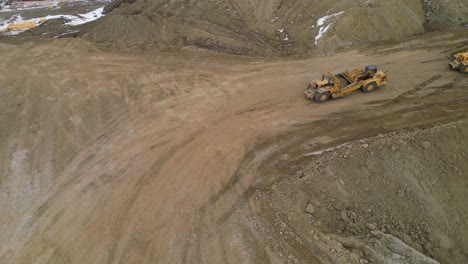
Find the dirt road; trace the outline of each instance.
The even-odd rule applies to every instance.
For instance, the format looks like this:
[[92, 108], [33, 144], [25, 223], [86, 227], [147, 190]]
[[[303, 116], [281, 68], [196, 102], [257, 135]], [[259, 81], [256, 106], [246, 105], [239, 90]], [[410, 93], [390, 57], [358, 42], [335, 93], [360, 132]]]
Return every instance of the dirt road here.
[[[369, 51], [352, 51], [320, 58], [264, 60], [229, 56], [191, 53], [175, 55], [157, 53], [129, 54], [101, 50], [81, 40], [67, 39], [33, 45], [25, 44], [20, 46], [0, 44], [0, 148], [5, 151], [0, 152], [0, 263], [321, 263], [323, 254], [320, 250], [299, 249], [302, 253], [293, 253], [303, 244], [277, 249], [281, 235], [261, 228], [272, 219], [275, 211], [264, 206], [272, 185], [291, 171], [290, 166], [301, 166], [309, 160], [303, 155], [355, 140], [402, 129], [426, 127], [466, 119], [468, 111], [468, 78], [448, 69], [446, 56], [468, 46], [466, 40], [453, 33], [427, 35], [407, 43], [382, 46]], [[342, 70], [372, 63], [389, 72], [389, 85], [371, 94], [355, 93], [346, 98], [319, 105], [304, 98], [303, 91], [309, 80], [320, 77], [324, 70]], [[459, 251], [467, 252], [466, 245], [453, 245]], [[323, 229], [323, 233], [333, 234], [336, 230]]]

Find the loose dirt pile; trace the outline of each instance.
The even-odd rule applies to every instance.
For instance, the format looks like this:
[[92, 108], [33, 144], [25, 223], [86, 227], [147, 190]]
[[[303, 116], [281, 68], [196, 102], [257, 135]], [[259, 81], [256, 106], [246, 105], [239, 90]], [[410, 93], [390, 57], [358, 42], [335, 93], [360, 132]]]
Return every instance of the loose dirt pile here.
[[419, 0], [403, 1], [404, 0], [340, 1], [319, 0], [313, 2], [306, 0], [291, 1], [279, 0], [252, 1], [238, 0], [201, 0], [195, 1], [143, 0], [115, 1], [106, 9], [109, 13], [107, 17], [89, 26], [87, 30], [89, 39], [98, 42], [112, 43], [113, 46], [125, 47], [142, 46], [154, 46], [164, 49], [203, 48], [230, 53], [255, 55], [302, 54], [320, 51], [328, 51], [386, 40], [401, 40], [425, 32], [425, 21], [440, 23], [445, 27], [460, 25], [466, 22], [464, 16], [468, 9], [464, 0], [452, 0], [449, 8], [445, 9], [446, 4], [441, 1], [423, 2]]
[[468, 26], [468, 1], [460, 1], [440, 0], [438, 1], [424, 0], [424, 10], [429, 22], [437, 24], [444, 26], [462, 25], [466, 27]]
[[467, 262], [468, 244], [468, 210], [465, 203], [468, 197], [467, 181], [468, 165], [465, 161], [468, 157], [468, 122], [464, 121], [421, 131], [384, 135], [353, 142], [332, 150], [326, 151], [322, 156], [312, 152], [304, 163], [290, 170], [295, 172], [292, 176], [272, 186], [270, 192], [261, 199], [265, 201], [263, 209], [270, 214], [271, 225], [277, 233], [283, 234], [282, 239], [275, 246], [286, 256], [303, 261], [311, 251], [321, 252], [317, 255], [321, 263], [437, 263], [463, 263]]

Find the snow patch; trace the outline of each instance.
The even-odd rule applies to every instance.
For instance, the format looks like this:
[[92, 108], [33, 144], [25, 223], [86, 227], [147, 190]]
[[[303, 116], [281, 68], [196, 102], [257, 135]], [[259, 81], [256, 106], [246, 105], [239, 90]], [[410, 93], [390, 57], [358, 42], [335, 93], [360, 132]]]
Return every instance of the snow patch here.
[[328, 25], [324, 27], [320, 27], [319, 30], [319, 31], [316, 36], [315, 39], [314, 45], [317, 45], [319, 40], [323, 35], [325, 33], [326, 33], [332, 24], [331, 22], [329, 25], [328, 23]]
[[69, 25], [74, 26], [83, 24], [96, 20], [101, 17], [104, 16], [104, 7], [100, 7], [102, 8], [99, 8], [90, 12], [76, 16], [67, 23], [65, 24]]
[[333, 17], [334, 17], [344, 14], [344, 11], [342, 11], [337, 13], [336, 13], [322, 17], [317, 20], [317, 26], [319, 26], [319, 27], [323, 25], [327, 20]]
[[[342, 11], [337, 13], [336, 13], [322, 17], [317, 20], [316, 24], [319, 29], [319, 30], [316, 36], [315, 35], [315, 40], [314, 45], [317, 45], [319, 40], [328, 30], [332, 24], [333, 23], [330, 23], [326, 25], [324, 24], [331, 18], [336, 17], [345, 13]], [[314, 28], [314, 25], [310, 27], [310, 28]]]
[[309, 153], [304, 155], [306, 157], [312, 156], [316, 156], [321, 154], [335, 150], [340, 149], [349, 145], [351, 144], [349, 143], [345, 143], [338, 146], [330, 148], [317, 151]]
[[5, 21], [0, 21], [4, 23], [0, 28], [0, 32], [6, 32], [5, 35], [16, 35], [29, 29], [13, 30], [8, 31], [8, 26], [11, 25], [30, 22], [34, 22], [37, 26], [43, 23], [48, 20], [54, 19], [58, 19], [62, 18], [67, 20], [66, 25], [75, 26], [84, 24], [95, 20], [103, 16], [104, 7], [101, 7], [95, 10], [94, 10], [87, 13], [75, 15], [49, 15], [45, 17], [37, 18], [26, 20], [25, 21], [21, 15], [14, 15], [9, 19]]

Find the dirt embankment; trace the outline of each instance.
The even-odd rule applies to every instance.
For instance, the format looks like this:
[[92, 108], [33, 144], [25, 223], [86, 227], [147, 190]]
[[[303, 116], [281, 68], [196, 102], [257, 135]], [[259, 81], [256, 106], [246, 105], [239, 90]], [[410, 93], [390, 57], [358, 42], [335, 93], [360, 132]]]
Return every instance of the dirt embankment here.
[[425, 12], [428, 22], [438, 24], [442, 26], [446, 26], [461, 25], [468, 28], [468, 1], [460, 1], [442, 0], [436, 1], [424, 0], [424, 8]]
[[263, 197], [265, 211], [270, 212], [272, 232], [282, 237], [275, 246], [294, 259], [305, 260], [309, 251], [316, 251], [320, 263], [414, 263], [466, 263], [468, 250], [468, 211], [466, 207], [467, 191], [468, 123], [464, 121], [420, 131], [389, 134], [352, 142], [320, 154], [316, 152], [304, 155], [303, 162], [288, 169], [293, 174], [285, 180], [273, 185], [267, 195]]
[[93, 41], [109, 43], [114, 46], [122, 47], [141, 46], [155, 46], [163, 49], [204, 48], [228, 53], [258, 55], [274, 55], [303, 54], [320, 51], [328, 51], [386, 40], [402, 40], [426, 31], [425, 25], [427, 21], [439, 24], [444, 27], [462, 25], [468, 8], [464, 0], [453, 0], [446, 10], [443, 1], [397, 0], [385, 1], [381, 0], [363, 1], [332, 1], [322, 0], [310, 2], [306, 0], [290, 1], [280, 0], [253, 1], [235, 0], [216, 0], [180, 1], [158, 0], [149, 1], [141, 0], [115, 1], [107, 9], [108, 13], [106, 17], [86, 27], [87, 37]]

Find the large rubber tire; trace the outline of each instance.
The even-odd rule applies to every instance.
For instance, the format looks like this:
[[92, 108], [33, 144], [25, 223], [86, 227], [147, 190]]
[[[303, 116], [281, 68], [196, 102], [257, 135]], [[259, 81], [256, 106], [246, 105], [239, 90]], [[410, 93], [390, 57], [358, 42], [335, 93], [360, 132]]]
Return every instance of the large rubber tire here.
[[375, 82], [371, 82], [367, 84], [363, 87], [360, 89], [365, 93], [369, 93], [375, 91], [377, 87], [377, 84]]
[[468, 74], [468, 65], [464, 65], [462, 63], [459, 67], [459, 71], [463, 74]]
[[318, 103], [324, 103], [328, 101], [330, 97], [330, 93], [328, 92], [321, 92], [323, 93], [317, 92], [314, 97], [315, 101]]

